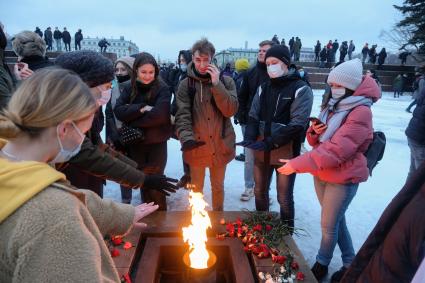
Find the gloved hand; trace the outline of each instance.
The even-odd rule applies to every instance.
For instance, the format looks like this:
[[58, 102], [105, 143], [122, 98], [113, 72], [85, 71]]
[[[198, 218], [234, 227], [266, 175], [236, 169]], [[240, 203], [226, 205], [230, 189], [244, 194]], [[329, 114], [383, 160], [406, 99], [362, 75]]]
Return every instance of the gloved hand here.
[[246, 140], [242, 141], [237, 143], [235, 143], [235, 145], [245, 147], [249, 147], [247, 146], [251, 144], [256, 142], [251, 141], [244, 141]]
[[245, 147], [247, 147], [254, 150], [261, 151], [270, 151], [272, 148], [272, 146], [271, 142], [266, 139], [262, 141], [258, 141], [250, 144]]
[[168, 193], [175, 193], [178, 188], [175, 184], [178, 180], [166, 177], [165, 175], [161, 175], [157, 174], [158, 175], [146, 175], [145, 178], [144, 185], [143, 183], [142, 189], [147, 189], [156, 190], [168, 196], [171, 195]]
[[187, 151], [192, 150], [203, 145], [205, 145], [205, 142], [201, 141], [198, 141], [198, 142], [194, 140], [189, 140], [185, 142], [184, 142], [181, 149], [183, 151]]

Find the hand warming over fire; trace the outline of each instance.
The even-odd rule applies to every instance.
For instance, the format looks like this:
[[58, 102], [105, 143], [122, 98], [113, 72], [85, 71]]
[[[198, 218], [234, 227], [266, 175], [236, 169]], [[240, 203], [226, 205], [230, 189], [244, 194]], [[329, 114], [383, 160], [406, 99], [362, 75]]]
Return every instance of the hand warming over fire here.
[[281, 163], [285, 163], [284, 165], [277, 170], [280, 174], [287, 175], [288, 175], [292, 174], [296, 172], [293, 168], [290, 163], [290, 159], [281, 159], [279, 160]]
[[152, 202], [150, 203], [142, 203], [142, 204], [135, 207], [135, 213], [133, 222], [135, 227], [143, 228], [147, 227], [147, 224], [140, 222], [139, 221], [146, 216], [157, 210], [159, 207], [158, 205], [154, 205], [154, 203]]

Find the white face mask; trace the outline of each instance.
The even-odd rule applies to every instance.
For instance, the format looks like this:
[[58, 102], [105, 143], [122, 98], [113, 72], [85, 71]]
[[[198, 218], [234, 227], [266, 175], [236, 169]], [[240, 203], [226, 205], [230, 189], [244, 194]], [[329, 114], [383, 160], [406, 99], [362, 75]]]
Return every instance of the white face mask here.
[[342, 88], [337, 87], [339, 88], [333, 87], [335, 88], [331, 88], [331, 90], [332, 98], [337, 99], [341, 98], [342, 97], [346, 94], [346, 89], [342, 87]]
[[78, 154], [81, 149], [81, 146], [84, 140], [85, 135], [84, 135], [74, 123], [75, 122], [71, 122], [74, 128], [80, 136], [81, 140], [78, 144], [74, 149], [70, 150], [64, 148], [58, 134], [58, 128], [56, 129], [57, 133], [57, 138], [60, 148], [60, 150], [54, 159], [50, 162], [49, 161], [50, 164], [63, 163], [68, 161], [73, 157]]
[[186, 72], [187, 70], [187, 65], [185, 64], [181, 64], [180, 67], [181, 71]]
[[109, 101], [111, 97], [111, 95], [112, 89], [110, 88], [106, 90], [103, 90], [98, 87], [97, 87], [101, 92], [101, 97], [98, 99], [97, 100], [98, 105], [101, 106], [106, 105]]
[[285, 73], [280, 64], [275, 64], [267, 66], [267, 71], [270, 78], [277, 78], [283, 76], [284, 74]]

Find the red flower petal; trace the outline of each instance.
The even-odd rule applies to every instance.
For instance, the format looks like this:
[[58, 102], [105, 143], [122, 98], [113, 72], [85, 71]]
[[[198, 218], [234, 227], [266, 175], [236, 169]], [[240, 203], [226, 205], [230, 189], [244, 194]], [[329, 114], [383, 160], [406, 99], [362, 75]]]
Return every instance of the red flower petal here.
[[298, 270], [299, 268], [299, 266], [297, 262], [295, 261], [293, 261], [291, 265], [291, 268], [295, 270]]
[[305, 275], [301, 272], [299, 272], [301, 271], [297, 272], [296, 277], [297, 280], [302, 281], [305, 279]]
[[131, 242], [125, 242], [123, 248], [126, 250], [132, 248], [133, 246]]
[[270, 225], [266, 225], [266, 231], [271, 231], [272, 230], [272, 226]]
[[117, 249], [113, 248], [115, 249], [112, 249], [111, 254], [112, 257], [116, 257], [120, 255], [120, 253]]
[[116, 246], [121, 245], [123, 242], [122, 238], [114, 237], [112, 238], [111, 238], [113, 245]]

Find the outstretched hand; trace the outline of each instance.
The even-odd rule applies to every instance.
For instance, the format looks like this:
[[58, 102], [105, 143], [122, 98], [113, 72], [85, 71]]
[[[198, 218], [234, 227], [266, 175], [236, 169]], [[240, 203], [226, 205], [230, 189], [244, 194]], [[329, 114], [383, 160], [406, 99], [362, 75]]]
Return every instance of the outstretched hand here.
[[147, 227], [147, 224], [142, 222], [139, 222], [140, 220], [158, 209], [159, 207], [158, 205], [154, 205], [154, 203], [152, 202], [150, 203], [142, 203], [142, 204], [135, 207], [135, 213], [133, 222], [134, 226], [134, 227], [143, 228]]
[[279, 163], [280, 162], [285, 164], [281, 167], [277, 169], [278, 173], [285, 175], [290, 175], [296, 172], [293, 167], [292, 167], [290, 163], [290, 159], [279, 159]]

